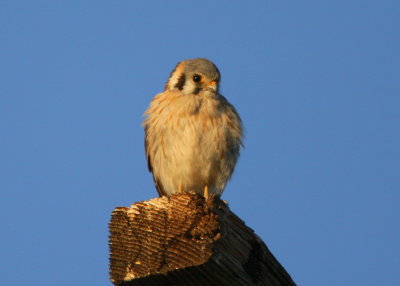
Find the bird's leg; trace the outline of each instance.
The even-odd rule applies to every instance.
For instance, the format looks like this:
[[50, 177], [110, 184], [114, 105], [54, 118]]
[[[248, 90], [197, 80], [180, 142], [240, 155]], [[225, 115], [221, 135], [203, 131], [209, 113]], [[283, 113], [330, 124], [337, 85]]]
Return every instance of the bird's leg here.
[[179, 184], [178, 193], [182, 193], [183, 191], [183, 189], [182, 184]]
[[209, 197], [209, 192], [208, 185], [205, 185], [204, 190], [204, 195], [202, 196], [204, 196], [207, 201]]

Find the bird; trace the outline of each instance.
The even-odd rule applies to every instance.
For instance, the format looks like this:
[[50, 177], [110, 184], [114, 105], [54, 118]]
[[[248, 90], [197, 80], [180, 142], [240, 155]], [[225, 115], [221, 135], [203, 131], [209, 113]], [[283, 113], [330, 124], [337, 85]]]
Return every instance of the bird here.
[[210, 194], [220, 196], [224, 190], [228, 181], [231, 177], [240, 154], [243, 138], [242, 120], [233, 105], [223, 96], [219, 92], [221, 76], [217, 66], [205, 57], [180, 61], [172, 71], [165, 85], [164, 91], [156, 95], [145, 112], [143, 125], [145, 132], [145, 152], [148, 164], [148, 169], [152, 173], [155, 186], [160, 196], [170, 196], [178, 193], [192, 191], [199, 193], [207, 199]]

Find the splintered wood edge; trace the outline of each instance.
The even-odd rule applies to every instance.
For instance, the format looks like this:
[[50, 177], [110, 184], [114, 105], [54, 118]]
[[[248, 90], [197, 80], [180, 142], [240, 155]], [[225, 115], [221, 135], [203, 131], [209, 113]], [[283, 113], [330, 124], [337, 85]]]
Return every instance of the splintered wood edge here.
[[116, 285], [217, 285], [221, 286], [230, 285], [242, 286], [253, 285], [286, 286], [296, 286], [289, 275], [275, 258], [261, 239], [217, 197], [211, 197], [207, 200], [195, 193], [182, 193], [174, 196], [157, 198], [133, 204], [130, 208], [124, 207], [119, 207], [114, 210], [110, 224], [110, 279]]
[[112, 282], [117, 283], [154, 274], [164, 274], [177, 269], [204, 264], [212, 254], [213, 242], [220, 237], [217, 218], [212, 211], [213, 198], [205, 202], [203, 197], [197, 194], [185, 193], [170, 197], [163, 197], [133, 204], [130, 208], [118, 207], [113, 212], [110, 224], [110, 277]]

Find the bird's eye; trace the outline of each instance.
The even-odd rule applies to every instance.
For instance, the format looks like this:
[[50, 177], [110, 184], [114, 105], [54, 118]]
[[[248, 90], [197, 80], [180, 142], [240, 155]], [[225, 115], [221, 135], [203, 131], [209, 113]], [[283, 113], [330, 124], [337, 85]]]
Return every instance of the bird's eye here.
[[196, 82], [200, 82], [202, 78], [200, 75], [194, 75], [193, 77], [193, 81]]

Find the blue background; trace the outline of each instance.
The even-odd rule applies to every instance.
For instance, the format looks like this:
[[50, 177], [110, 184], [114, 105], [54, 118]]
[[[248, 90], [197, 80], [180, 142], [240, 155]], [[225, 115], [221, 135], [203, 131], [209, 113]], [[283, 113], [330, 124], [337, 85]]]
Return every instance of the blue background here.
[[223, 196], [233, 211], [261, 236], [298, 285], [400, 285], [400, 162], [400, 56], [400, 5], [398, 1], [221, 1], [200, 0], [196, 1], [0, 1], [0, 145], [1, 285], [112, 285], [108, 280], [108, 223], [112, 209], [157, 196], [145, 160], [143, 144], [142, 115], [153, 96], [162, 90], [170, 72], [179, 60], [205, 56], [215, 62], [222, 73], [221, 91], [238, 109], [246, 129], [245, 147], [234, 175]]

